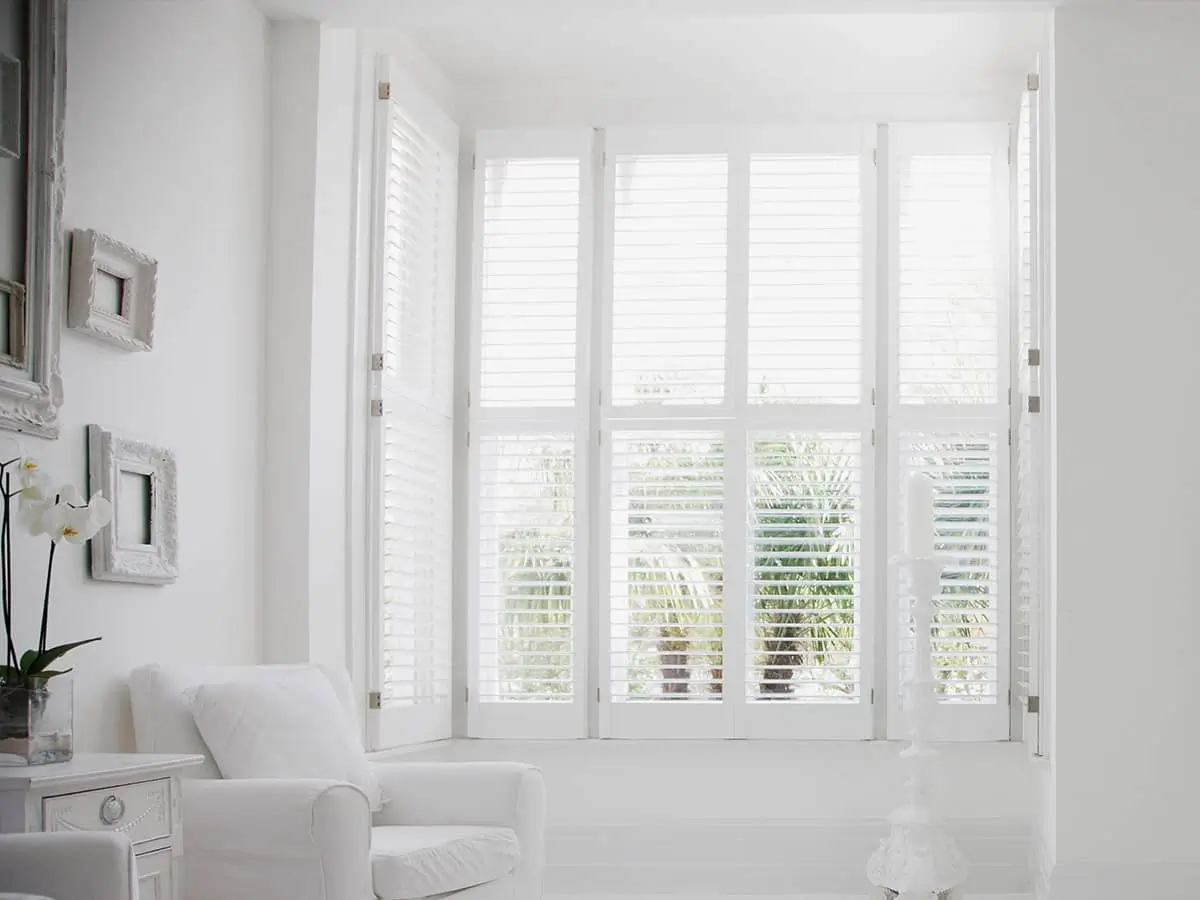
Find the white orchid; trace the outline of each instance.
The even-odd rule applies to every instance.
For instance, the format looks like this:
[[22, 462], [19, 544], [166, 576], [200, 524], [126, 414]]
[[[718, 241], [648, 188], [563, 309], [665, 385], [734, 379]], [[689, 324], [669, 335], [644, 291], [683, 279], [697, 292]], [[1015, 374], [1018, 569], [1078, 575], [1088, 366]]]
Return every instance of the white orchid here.
[[87, 504], [82, 504], [78, 490], [71, 486], [65, 486], [58, 495], [58, 501], [44, 511], [40, 524], [55, 542], [62, 540], [76, 544], [81, 544], [92, 538], [97, 532], [111, 521], [113, 509], [111, 503], [99, 493], [95, 494]]

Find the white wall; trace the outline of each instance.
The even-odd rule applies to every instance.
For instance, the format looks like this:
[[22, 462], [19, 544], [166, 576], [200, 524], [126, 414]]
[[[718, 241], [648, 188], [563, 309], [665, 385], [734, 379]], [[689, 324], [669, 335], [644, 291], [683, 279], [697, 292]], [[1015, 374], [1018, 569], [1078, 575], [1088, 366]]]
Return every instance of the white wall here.
[[[132, 667], [152, 660], [252, 663], [258, 653], [259, 625], [265, 198], [266, 28], [261, 14], [243, 0], [161, 3], [80, 0], [69, 4], [65, 225], [100, 230], [153, 255], [159, 262], [155, 347], [150, 353], [128, 353], [65, 331], [62, 338], [63, 403], [58, 441], [22, 438], [26, 452], [38, 456], [54, 477], [83, 486], [86, 479], [85, 425], [92, 423], [172, 447], [179, 459], [180, 579], [168, 587], [104, 584], [87, 579], [84, 549], [68, 545], [57, 561], [50, 638], [58, 642], [102, 634], [103, 641], [75, 652], [76, 738], [80, 750], [133, 749], [125, 677]], [[44, 552], [42, 542], [23, 537], [18, 543], [18, 613], [26, 643], [35, 636]]]
[[1054, 48], [1057, 162], [1057, 265], [1058, 575], [1053, 802], [1056, 861], [1054, 898], [1081, 896], [1088, 876], [1105, 889], [1085, 896], [1189, 896], [1200, 870], [1196, 863], [1200, 777], [1197, 767], [1200, 605], [1197, 601], [1196, 560], [1200, 537], [1200, 468], [1197, 464], [1196, 388], [1200, 383], [1200, 283], [1196, 276], [1200, 174], [1196, 152], [1200, 141], [1200, 6], [1146, 3], [1125, 8], [1068, 6], [1056, 11]]

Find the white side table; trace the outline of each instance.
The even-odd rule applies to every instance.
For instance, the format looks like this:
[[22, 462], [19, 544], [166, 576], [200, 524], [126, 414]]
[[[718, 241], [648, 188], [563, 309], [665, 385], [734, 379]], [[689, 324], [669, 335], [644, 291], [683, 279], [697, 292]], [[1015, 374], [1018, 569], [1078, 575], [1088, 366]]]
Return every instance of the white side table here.
[[127, 834], [137, 855], [139, 900], [180, 900], [182, 853], [180, 802], [180, 772], [203, 762], [202, 755], [114, 754], [77, 754], [70, 762], [26, 767], [0, 767], [0, 833], [74, 831], [107, 831]]

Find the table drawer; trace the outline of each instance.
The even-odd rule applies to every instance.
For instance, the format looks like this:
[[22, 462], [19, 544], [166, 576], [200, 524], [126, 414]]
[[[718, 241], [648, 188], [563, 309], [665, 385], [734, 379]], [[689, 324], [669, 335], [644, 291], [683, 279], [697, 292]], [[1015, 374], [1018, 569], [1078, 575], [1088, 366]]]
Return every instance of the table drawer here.
[[135, 844], [170, 837], [171, 782], [169, 778], [117, 786], [93, 791], [49, 797], [43, 800], [43, 830], [48, 832], [61, 831], [106, 831], [124, 833]]

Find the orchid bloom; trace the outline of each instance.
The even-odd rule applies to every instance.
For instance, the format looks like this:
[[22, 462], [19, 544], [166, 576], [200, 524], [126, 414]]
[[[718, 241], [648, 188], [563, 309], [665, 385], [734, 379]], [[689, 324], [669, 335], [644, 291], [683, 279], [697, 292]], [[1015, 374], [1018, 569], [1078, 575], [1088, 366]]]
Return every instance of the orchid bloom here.
[[73, 503], [82, 499], [73, 486], [64, 486], [59, 495], [59, 501], [44, 512], [42, 522], [45, 530], [55, 542], [62, 540], [75, 544], [83, 544], [94, 536], [97, 532], [111, 521], [113, 511], [111, 503], [99, 493], [95, 494], [87, 504]]

